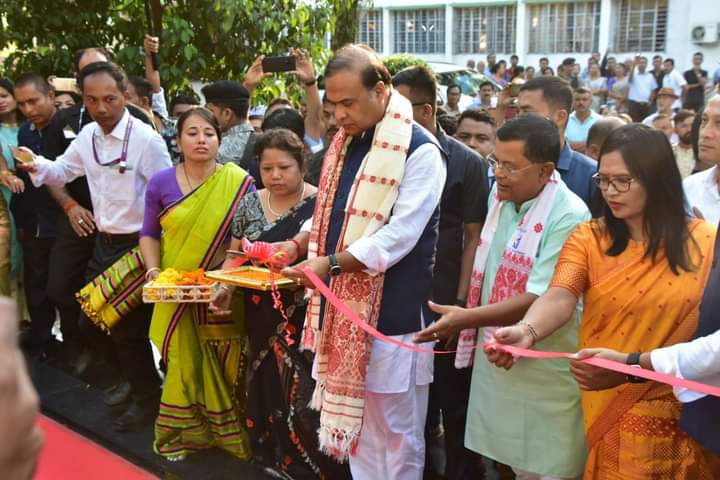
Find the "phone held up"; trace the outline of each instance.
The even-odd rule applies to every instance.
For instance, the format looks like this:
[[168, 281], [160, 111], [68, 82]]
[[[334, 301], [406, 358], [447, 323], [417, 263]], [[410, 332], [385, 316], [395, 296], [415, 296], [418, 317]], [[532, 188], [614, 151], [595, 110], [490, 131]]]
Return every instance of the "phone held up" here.
[[294, 71], [296, 68], [295, 56], [269, 56], [262, 59], [262, 66], [263, 72], [285, 72]]

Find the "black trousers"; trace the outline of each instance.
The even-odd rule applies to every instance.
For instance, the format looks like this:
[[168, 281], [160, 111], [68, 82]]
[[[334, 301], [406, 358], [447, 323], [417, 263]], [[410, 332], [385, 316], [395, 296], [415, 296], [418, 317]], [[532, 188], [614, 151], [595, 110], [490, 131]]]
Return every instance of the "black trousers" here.
[[58, 220], [56, 240], [51, 250], [48, 285], [48, 296], [60, 312], [63, 342], [73, 350], [80, 349], [81, 340], [79, 328], [79, 322], [81, 311], [79, 304], [74, 295], [86, 284], [85, 277], [89, 261], [93, 255], [95, 236], [85, 237], [79, 237], [72, 228], [67, 217], [63, 215]]
[[[476, 478], [483, 478], [482, 457], [464, 447], [465, 428], [470, 387], [472, 375], [472, 368], [457, 369], [454, 367], [455, 355], [435, 355], [434, 362], [434, 382], [430, 387], [430, 403], [442, 411], [443, 425], [445, 438], [446, 468], [444, 478], [451, 480], [458, 480]], [[437, 349], [445, 349], [444, 345], [440, 345]], [[450, 350], [457, 347], [451, 345]]]
[[634, 122], [642, 122], [642, 120], [650, 114], [650, 110], [651, 106], [649, 103], [645, 103], [637, 102], [630, 100], [628, 106], [628, 112], [630, 116]]
[[22, 241], [24, 256], [23, 255], [24, 283], [26, 301], [31, 320], [29, 340], [32, 347], [42, 347], [48, 344], [52, 337], [51, 330], [56, 318], [56, 311], [55, 306], [50, 300], [47, 293], [50, 259], [54, 238], [34, 238], [30, 237]]
[[[149, 327], [153, 309], [152, 305], [142, 304], [120, 321], [113, 329], [110, 336], [103, 332], [83, 315], [81, 319], [81, 327], [86, 342], [92, 346], [93, 353], [105, 359], [109, 365], [118, 368], [117, 372], [122, 379], [129, 382], [133, 399], [139, 401], [152, 397], [158, 393], [160, 381], [154, 366], [154, 361], [148, 337]], [[89, 263], [85, 278], [87, 283], [104, 271], [130, 250], [137, 246], [137, 240], [124, 243], [108, 244], [99, 234], [96, 239], [92, 258]]]

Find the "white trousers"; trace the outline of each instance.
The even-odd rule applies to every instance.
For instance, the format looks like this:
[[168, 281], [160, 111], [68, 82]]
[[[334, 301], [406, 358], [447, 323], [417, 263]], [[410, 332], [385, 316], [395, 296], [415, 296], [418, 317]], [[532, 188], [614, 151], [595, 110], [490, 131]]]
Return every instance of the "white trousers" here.
[[412, 385], [408, 391], [400, 393], [382, 393], [366, 391], [363, 424], [356, 455], [350, 456], [349, 462], [353, 480], [422, 480], [425, 461], [425, 438], [424, 433], [428, 404], [429, 384], [416, 386]]
[[524, 471], [513, 467], [512, 469], [516, 476], [516, 480], [573, 480], [573, 479], [558, 477], [536, 474]]

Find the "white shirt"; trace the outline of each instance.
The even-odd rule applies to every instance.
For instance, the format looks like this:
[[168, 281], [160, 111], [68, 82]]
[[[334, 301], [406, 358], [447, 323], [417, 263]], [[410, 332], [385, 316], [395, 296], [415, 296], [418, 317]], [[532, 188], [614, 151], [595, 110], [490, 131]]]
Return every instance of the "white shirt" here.
[[629, 100], [641, 103], [645, 103], [649, 102], [653, 92], [657, 87], [657, 82], [654, 76], [647, 70], [643, 73], [639, 72], [639, 67], [636, 67], [632, 78], [629, 82], [629, 92], [628, 96]]
[[674, 103], [673, 106], [674, 109], [678, 109], [682, 107], [682, 103], [681, 100], [682, 96], [683, 86], [687, 85], [687, 82], [682, 74], [678, 71], [673, 69], [669, 74], [667, 73], [664, 75], [662, 83], [662, 87], [667, 87], [672, 88], [674, 92], [678, 97]]
[[688, 205], [691, 212], [693, 207], [698, 208], [706, 221], [716, 225], [720, 222], [720, 193], [717, 181], [717, 175], [718, 165], [711, 168], [692, 175], [683, 180], [683, 186]]
[[143, 222], [146, 187], [151, 177], [158, 171], [172, 166], [166, 144], [150, 126], [134, 118], [128, 144], [127, 159], [127, 170], [121, 174], [117, 165], [104, 166], [97, 163], [93, 154], [93, 138], [95, 143], [99, 162], [104, 165], [120, 157], [126, 126], [132, 117], [126, 109], [121, 120], [107, 136], [95, 121], [83, 128], [64, 154], [51, 161], [40, 156], [36, 157], [36, 172], [30, 175], [34, 185], [62, 186], [78, 177], [85, 175], [87, 179], [92, 201], [95, 221], [99, 231], [112, 234], [123, 234], [139, 232]]
[[[446, 169], [438, 147], [430, 143], [419, 146], [407, 159], [404, 174], [400, 184], [398, 196], [388, 222], [373, 234], [355, 241], [347, 249], [355, 258], [366, 266], [366, 272], [373, 275], [386, 271], [405, 257], [415, 247], [432, 215], [439, 204], [446, 179]], [[375, 338], [368, 367], [366, 385], [368, 391], [380, 393], [399, 393], [407, 391], [412, 385], [426, 385], [433, 381], [433, 354], [416, 352]], [[415, 333], [392, 337], [411, 345]], [[432, 342], [418, 347], [432, 349]], [[309, 221], [302, 228], [308, 232]]]
[[[696, 339], [691, 342], [678, 344], [663, 348], [657, 349], [651, 352], [651, 362], [655, 371], [684, 379], [693, 380], [712, 385], [720, 385], [720, 330], [710, 335]], [[681, 402], [691, 402], [705, 396], [704, 394], [677, 387], [672, 387], [676, 396]]]
[[153, 92], [151, 96], [152, 103], [151, 108], [152, 111], [160, 115], [164, 119], [169, 119], [169, 114], [165, 98], [165, 93], [162, 86], [159, 92]]

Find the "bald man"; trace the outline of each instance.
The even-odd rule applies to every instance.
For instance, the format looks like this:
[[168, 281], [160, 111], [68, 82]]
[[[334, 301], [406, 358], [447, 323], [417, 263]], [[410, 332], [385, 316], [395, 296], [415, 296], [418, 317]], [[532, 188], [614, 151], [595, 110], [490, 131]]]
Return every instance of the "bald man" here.
[[585, 154], [596, 161], [598, 161], [601, 147], [608, 135], [615, 129], [625, 125], [627, 122], [621, 118], [613, 116], [607, 116], [600, 119], [593, 124], [588, 133]]

